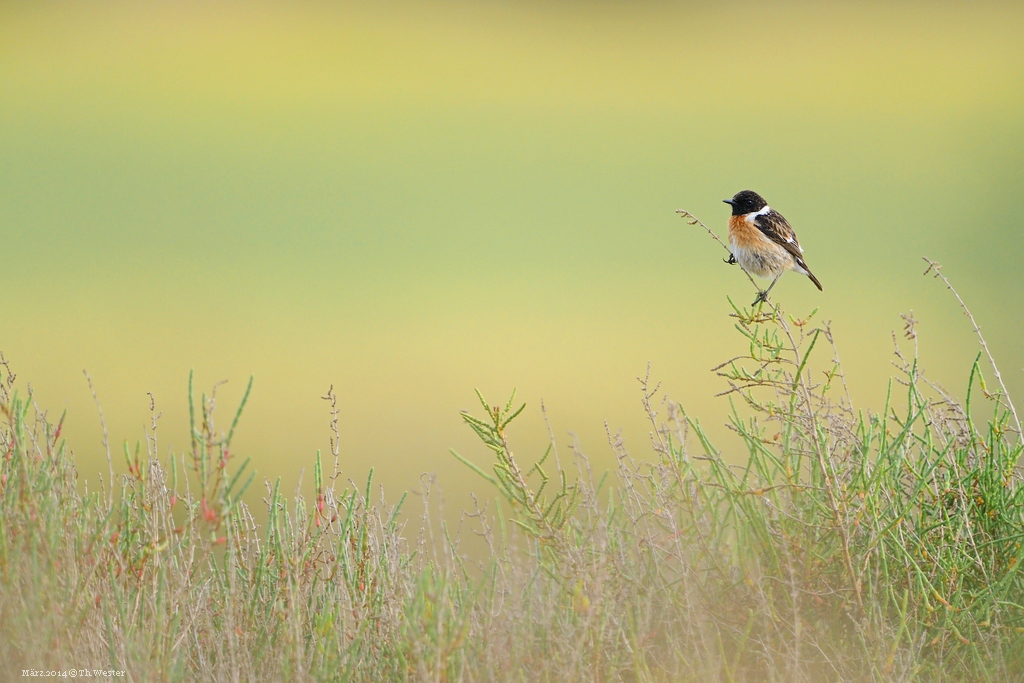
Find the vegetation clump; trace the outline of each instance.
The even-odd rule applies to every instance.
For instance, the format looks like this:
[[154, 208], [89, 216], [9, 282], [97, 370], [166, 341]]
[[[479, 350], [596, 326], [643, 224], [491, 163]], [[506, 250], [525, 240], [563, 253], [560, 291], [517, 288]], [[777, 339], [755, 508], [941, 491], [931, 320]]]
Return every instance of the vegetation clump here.
[[[899, 373], [880, 412], [853, 409], [829, 327], [764, 304], [730, 311], [746, 350], [716, 368], [734, 405], [729, 424], [746, 452], [726, 458], [695, 420], [641, 377], [642, 404], [651, 422], [651, 454], [641, 458], [610, 433], [617, 468], [597, 478], [579, 451], [563, 463], [555, 445], [529, 466], [513, 453], [507, 429], [523, 408], [482, 402], [483, 417], [462, 416], [495, 457], [488, 467], [456, 453], [498, 496], [466, 513], [489, 550], [484, 557], [466, 557], [446, 524], [425, 511], [419, 535], [407, 539], [397, 505], [373, 499], [372, 470], [365, 486], [339, 488], [338, 441], [332, 438], [333, 472], [327, 475], [317, 454], [314, 501], [283, 496], [278, 484], [267, 485], [267, 523], [261, 527], [240, 497], [249, 481], [229, 448], [241, 407], [226, 434], [215, 427], [215, 395], [192, 402], [191, 451], [166, 457], [158, 449], [156, 411], [144, 445], [125, 449], [126, 467], [115, 489], [81, 491], [61, 431], [28, 395], [22, 396], [6, 363], [0, 378], [0, 675], [14, 678], [26, 667], [60, 669], [74, 662], [123, 671], [134, 680], [641, 680], [645, 681], [1008, 680], [1024, 677], [1024, 578], [1018, 568], [1024, 552], [1024, 495], [1017, 467], [1023, 449], [1016, 414], [1004, 391], [989, 390], [978, 353], [962, 404], [921, 375], [913, 319], [909, 315], [895, 358]], [[334, 432], [338, 409], [330, 390]]]

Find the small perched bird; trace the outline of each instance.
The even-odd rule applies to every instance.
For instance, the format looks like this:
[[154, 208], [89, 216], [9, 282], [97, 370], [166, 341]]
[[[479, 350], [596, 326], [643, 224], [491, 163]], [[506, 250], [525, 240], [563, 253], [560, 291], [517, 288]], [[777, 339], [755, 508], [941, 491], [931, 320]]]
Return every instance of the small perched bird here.
[[818, 289], [823, 290], [820, 282], [810, 271], [803, 258], [803, 250], [800, 246], [793, 228], [783, 216], [769, 207], [766, 201], [754, 191], [744, 190], [723, 202], [732, 205], [732, 214], [729, 220], [729, 239], [731, 255], [727, 262], [731, 264], [739, 263], [746, 272], [772, 281], [766, 290], [760, 292], [752, 305], [766, 301], [769, 292], [784, 272], [791, 269], [808, 276]]

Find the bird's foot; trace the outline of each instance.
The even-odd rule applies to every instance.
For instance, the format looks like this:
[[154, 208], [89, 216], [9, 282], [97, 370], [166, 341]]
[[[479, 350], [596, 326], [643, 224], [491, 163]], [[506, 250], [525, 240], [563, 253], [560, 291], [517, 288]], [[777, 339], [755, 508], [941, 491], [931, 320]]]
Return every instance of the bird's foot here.
[[725, 260], [723, 260], [726, 264], [733, 265], [737, 264], [738, 262], [733, 254], [730, 254], [729, 258]]
[[752, 307], [764, 302], [768, 302], [768, 291], [767, 290], [763, 291], [759, 291], [757, 297], [751, 305]]

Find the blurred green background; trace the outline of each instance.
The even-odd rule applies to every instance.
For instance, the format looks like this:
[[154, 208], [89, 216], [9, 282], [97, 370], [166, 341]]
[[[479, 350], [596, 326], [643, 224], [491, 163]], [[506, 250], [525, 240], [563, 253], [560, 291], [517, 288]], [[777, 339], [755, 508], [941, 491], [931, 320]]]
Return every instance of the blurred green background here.
[[636, 379], [650, 361], [665, 390], [708, 425], [726, 454], [743, 451], [723, 427], [728, 407], [709, 368], [746, 348], [727, 315], [726, 295], [749, 304], [751, 287], [706, 234], [674, 215], [683, 206], [724, 233], [728, 207], [720, 201], [745, 187], [758, 190], [793, 222], [825, 292], [790, 274], [773, 291], [788, 312], [831, 318], [857, 408], [882, 407], [898, 314], [914, 309], [925, 369], [961, 397], [977, 347], [970, 326], [941, 284], [923, 276], [922, 254], [942, 262], [981, 324], [1011, 390], [1024, 402], [1020, 218], [1024, 184], [1024, 17], [1021, 3], [691, 4], [604, 2], [360, 3], [0, 3], [0, 240], [4, 301], [0, 347], [43, 408], [70, 411], [65, 432], [91, 485], [104, 466], [100, 426], [82, 370], [93, 376], [114, 445], [143, 438], [152, 391], [161, 412], [161, 447], [183, 452], [187, 444], [186, 376], [194, 367], [198, 389], [229, 378], [218, 391], [225, 426], [251, 372], [257, 381], [234, 451], [252, 458], [260, 476], [309, 483], [315, 449], [328, 450], [329, 407], [320, 398], [332, 383], [339, 397], [343, 473], [360, 481], [372, 465], [394, 498], [426, 472], [437, 473], [449, 508], [460, 509], [482, 485], [447, 453], [450, 446], [482, 464], [490, 458], [459, 419], [459, 409], [476, 409], [474, 386], [497, 403], [516, 386], [529, 408], [511, 435], [519, 453], [532, 458], [548, 439], [538, 405], [543, 397], [561, 448], [575, 436], [600, 469], [612, 463], [605, 423], [639, 456], [650, 452]]

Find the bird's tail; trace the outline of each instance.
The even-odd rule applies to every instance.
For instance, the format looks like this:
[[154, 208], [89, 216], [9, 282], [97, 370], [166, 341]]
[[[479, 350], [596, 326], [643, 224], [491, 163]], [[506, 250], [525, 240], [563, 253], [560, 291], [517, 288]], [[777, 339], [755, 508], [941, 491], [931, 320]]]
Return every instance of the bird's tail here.
[[823, 288], [821, 284], [811, 271], [807, 270], [806, 269], [806, 273], [809, 278], [819, 290], [819, 291], [823, 291]]
[[807, 275], [810, 279], [820, 291], [824, 291], [820, 283], [807, 266], [807, 264], [799, 254], [796, 254], [794, 260], [794, 269], [803, 274]]

